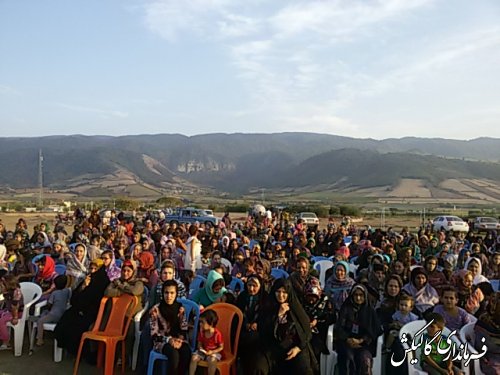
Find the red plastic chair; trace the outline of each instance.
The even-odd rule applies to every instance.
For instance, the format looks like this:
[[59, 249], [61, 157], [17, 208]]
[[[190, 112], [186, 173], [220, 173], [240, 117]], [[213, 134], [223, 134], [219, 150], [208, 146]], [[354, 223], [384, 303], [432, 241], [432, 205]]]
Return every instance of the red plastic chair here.
[[[224, 342], [224, 348], [222, 354], [223, 359], [217, 362], [217, 367], [220, 375], [229, 375], [231, 370], [232, 375], [236, 375], [237, 367], [237, 354], [239, 339], [243, 321], [243, 315], [239, 308], [233, 305], [225, 303], [216, 303], [205, 308], [213, 310], [218, 314], [218, 322], [217, 327], [221, 332]], [[237, 324], [234, 339], [231, 334], [232, 323], [235, 316], [237, 317]], [[199, 361], [199, 367], [208, 367], [208, 363], [205, 361]]]
[[[125, 367], [125, 340], [129, 326], [133, 317], [131, 313], [127, 317], [127, 312], [132, 312], [138, 303], [138, 297], [126, 294], [121, 295], [123, 296], [111, 298], [107, 297], [102, 298], [99, 311], [98, 316], [93, 329], [84, 333], [81, 339], [73, 373], [77, 375], [81, 355], [84, 343], [86, 339], [92, 340], [100, 342], [98, 356], [98, 367], [102, 366], [103, 345], [105, 347], [105, 354], [104, 375], [112, 375], [114, 372], [114, 367], [116, 347], [119, 342], [122, 342], [122, 374], [124, 373]], [[106, 304], [110, 298], [112, 302], [112, 307], [105, 327], [103, 331], [99, 330], [102, 320]]]

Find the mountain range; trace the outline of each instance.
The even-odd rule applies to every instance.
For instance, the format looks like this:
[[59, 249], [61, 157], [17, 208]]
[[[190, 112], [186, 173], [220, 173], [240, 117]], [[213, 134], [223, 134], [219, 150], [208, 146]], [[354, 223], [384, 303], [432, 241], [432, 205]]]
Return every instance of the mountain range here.
[[[109, 196], [113, 194], [123, 194], [133, 196], [148, 196], [207, 192], [218, 193], [246, 194], [256, 189], [268, 189], [278, 191], [298, 189], [314, 191], [319, 189], [372, 194], [377, 191], [384, 196], [418, 196], [430, 198], [475, 198], [500, 203], [500, 191], [495, 190], [500, 178], [500, 139], [482, 138], [466, 141], [444, 139], [409, 138], [377, 140], [310, 133], [239, 134], [208, 134], [189, 137], [177, 134], [139, 135], [114, 137], [110, 136], [85, 136], [79, 135], [30, 138], [0, 138], [0, 185], [5, 191], [36, 188], [38, 184], [38, 153], [41, 148], [43, 155], [43, 184], [48, 189], [85, 196]], [[401, 191], [401, 186], [409, 188], [408, 194]]]

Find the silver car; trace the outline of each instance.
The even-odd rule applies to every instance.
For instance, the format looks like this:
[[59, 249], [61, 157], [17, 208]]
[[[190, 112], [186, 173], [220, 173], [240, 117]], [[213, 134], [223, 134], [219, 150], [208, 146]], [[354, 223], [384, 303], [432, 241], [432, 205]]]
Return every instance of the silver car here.
[[479, 232], [486, 232], [496, 230], [500, 230], [500, 226], [499, 222], [496, 218], [490, 217], [476, 217], [474, 221], [474, 224], [473, 229]]

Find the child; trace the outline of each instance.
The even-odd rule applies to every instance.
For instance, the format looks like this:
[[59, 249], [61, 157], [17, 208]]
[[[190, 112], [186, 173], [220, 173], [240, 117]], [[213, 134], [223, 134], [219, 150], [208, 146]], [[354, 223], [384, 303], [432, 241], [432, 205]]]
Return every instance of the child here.
[[[431, 347], [431, 351], [429, 355], [425, 355], [425, 351], [423, 349], [421, 353], [420, 363], [422, 363], [422, 369], [430, 375], [450, 374], [460, 375], [464, 373], [452, 363], [451, 357], [447, 360], [443, 360], [447, 354], [442, 355], [438, 353], [438, 345], [440, 345], [440, 349], [446, 349], [448, 346], [445, 335], [441, 334], [441, 341], [440, 338], [434, 340], [429, 344]], [[427, 331], [422, 338], [422, 342], [431, 341], [434, 336], [440, 331], [442, 332], [445, 326], [445, 320], [440, 314], [434, 313], [429, 314], [427, 322], [434, 321], [427, 327]]]
[[8, 350], [12, 348], [9, 345], [9, 330], [6, 323], [11, 322], [12, 325], [17, 325], [19, 317], [22, 315], [23, 305], [23, 297], [18, 280], [13, 274], [7, 274], [0, 280], [0, 290], [3, 294], [5, 302], [4, 308], [0, 310], [0, 350]]
[[195, 375], [197, 366], [199, 361], [203, 360], [208, 363], [208, 375], [215, 375], [217, 368], [217, 362], [222, 359], [222, 351], [224, 347], [222, 335], [220, 331], [216, 327], [218, 320], [218, 314], [213, 310], [207, 308], [200, 316], [200, 329], [197, 340], [198, 342], [198, 351], [192, 354], [189, 370], [189, 375]]
[[458, 301], [458, 296], [457, 292], [454, 287], [450, 286], [443, 286], [441, 293], [441, 304], [434, 307], [433, 312], [440, 314], [445, 319], [446, 323], [446, 327], [450, 329], [451, 331], [455, 330], [459, 331], [463, 326], [471, 322], [471, 316], [468, 312], [461, 308], [457, 307]]
[[399, 299], [398, 305], [398, 309], [392, 316], [393, 321], [389, 326], [389, 331], [385, 343], [386, 351], [391, 351], [392, 346], [394, 342], [399, 336], [399, 332], [402, 327], [406, 324], [415, 321], [419, 319], [417, 315], [411, 312], [414, 308], [415, 304], [414, 298], [406, 293], [402, 293]]
[[67, 288], [68, 280], [67, 275], [59, 275], [54, 280], [55, 289], [50, 295], [47, 304], [48, 308], [37, 321], [37, 338], [36, 345], [41, 347], [44, 343], [43, 338], [44, 331], [43, 326], [44, 323], [57, 323], [60, 319], [67, 308], [68, 303], [71, 297], [71, 289]]

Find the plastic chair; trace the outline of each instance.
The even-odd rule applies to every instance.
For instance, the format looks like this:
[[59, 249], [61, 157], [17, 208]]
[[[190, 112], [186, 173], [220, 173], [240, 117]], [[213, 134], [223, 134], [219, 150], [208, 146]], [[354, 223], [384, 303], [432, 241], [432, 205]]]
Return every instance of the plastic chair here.
[[55, 267], [55, 271], [56, 271], [58, 275], [65, 275], [66, 271], [66, 266], [62, 264], [56, 264]]
[[[192, 311], [194, 314], [194, 325], [192, 335], [190, 342], [191, 351], [194, 352], [197, 347], [197, 339], [199, 324], [200, 310], [198, 304], [188, 299], [183, 298], [178, 300], [183, 306], [185, 310], [185, 316], [188, 321]], [[154, 371], [154, 364], [156, 360], [163, 360], [161, 374], [167, 374], [166, 364], [168, 360], [168, 357], [161, 353], [151, 350], [149, 358], [147, 375], [153, 375]]]
[[345, 236], [343, 240], [345, 245], [345, 246], [349, 246], [351, 244], [352, 240], [352, 236], [346, 236], [346, 238]]
[[333, 338], [334, 326], [333, 324], [329, 326], [327, 334], [327, 340], [326, 342], [329, 353], [328, 356], [322, 353], [320, 357], [320, 375], [333, 375], [335, 371], [335, 367], [337, 363], [338, 359], [338, 355], [333, 349]]
[[490, 280], [490, 283], [494, 291], [497, 292], [499, 291], [500, 283], [500, 279], [492, 279], [494, 280]]
[[232, 266], [231, 262], [227, 259], [225, 258], [221, 258], [221, 264], [227, 268], [227, 271], [230, 275], [232, 271]]
[[[473, 354], [477, 354], [479, 352], [474, 348], [475, 340], [475, 332], [474, 330], [475, 322], [473, 323], [469, 323], [462, 327], [459, 333], [460, 338], [463, 343], [468, 343], [468, 351]], [[471, 362], [474, 364], [474, 375], [480, 375], [484, 374], [481, 369], [480, 362], [481, 361], [475, 360]], [[471, 363], [468, 367], [464, 365], [465, 361], [462, 361], [462, 369], [465, 371], [466, 375], [470, 375], [470, 369]]]
[[271, 276], [275, 279], [283, 278], [287, 279], [289, 276], [287, 272], [285, 270], [277, 268], [272, 268], [271, 272]]
[[[415, 352], [409, 351], [406, 356], [409, 375], [422, 375], [427, 374], [420, 365], [420, 358], [423, 344]], [[418, 336], [415, 335], [427, 324], [425, 320], [418, 320], [407, 324], [401, 328], [399, 335], [400, 340], [401, 340], [403, 333], [409, 334], [411, 336], [411, 340], [415, 340], [416, 344], [421, 341], [420, 337], [425, 331]], [[451, 339], [458, 349], [461, 344], [460, 340], [456, 336], [452, 336]], [[446, 326], [443, 330], [443, 335], [449, 336], [451, 332]], [[403, 344], [405, 350], [409, 348], [410, 341]], [[411, 360], [415, 358], [419, 360], [416, 364], [412, 365]]]
[[133, 319], [134, 323], [134, 330], [135, 334], [132, 353], [132, 365], [131, 363], [132, 370], [136, 370], [139, 348], [141, 334], [140, 323], [143, 316], [148, 310], [149, 304], [149, 291], [147, 287], [144, 287], [144, 291], [142, 299], [145, 303], [143, 309], [136, 313]]
[[321, 260], [319, 261], [313, 265], [314, 269], [315, 269], [319, 272], [320, 276], [319, 275], [320, 284], [323, 288], [325, 287], [326, 277], [326, 271], [331, 268], [332, 268], [334, 264], [332, 261], [328, 260]]
[[244, 284], [242, 280], [233, 276], [231, 281], [227, 288], [236, 293], [241, 293], [244, 289]]
[[[239, 308], [233, 305], [225, 303], [216, 303], [205, 308], [213, 310], [218, 314], [219, 319], [217, 327], [221, 332], [225, 344], [223, 351], [223, 359], [217, 362], [217, 367], [220, 375], [229, 375], [231, 370], [231, 375], [236, 375], [237, 367], [237, 353], [241, 329], [243, 321], [243, 315]], [[237, 319], [237, 325], [234, 339], [231, 333], [233, 319], [236, 315]], [[208, 363], [205, 361], [199, 361], [199, 367], [208, 367]]]
[[[30, 339], [30, 346], [29, 350], [30, 356], [33, 352], [35, 338], [37, 329], [41, 329], [40, 328], [35, 320], [32, 325]], [[54, 362], [61, 362], [62, 360], [63, 348], [58, 347], [58, 343], [56, 339], [54, 339]], [[35, 305], [35, 310], [33, 318], [41, 316], [41, 311], [42, 307], [46, 306], [49, 301], [45, 300]], [[54, 331], [58, 323], [44, 323], [42, 329], [46, 331]], [[67, 308], [71, 307], [68, 304]]]
[[[75, 375], [78, 373], [78, 368], [84, 343], [86, 339], [92, 340], [100, 342], [98, 353], [98, 367], [102, 366], [103, 348], [103, 344], [105, 347], [105, 359], [104, 372], [106, 375], [114, 373], [114, 368], [116, 347], [119, 342], [122, 342], [122, 374], [124, 374], [125, 368], [125, 340], [128, 329], [133, 316], [126, 317], [127, 311], [132, 311], [138, 303], [137, 297], [127, 294], [121, 296], [112, 298], [106, 297], [102, 298], [98, 315], [93, 330], [83, 333], [80, 343], [73, 373]], [[109, 299], [113, 302], [106, 326], [102, 332], [100, 328], [106, 304]]]
[[[26, 322], [28, 322], [30, 308], [39, 300], [42, 294], [42, 290], [40, 286], [34, 283], [30, 282], [21, 282], [20, 286], [23, 297], [24, 304], [24, 308], [22, 314], [18, 319], [18, 323], [14, 325], [10, 322], [6, 325], [14, 330], [14, 356], [21, 356], [22, 354], [23, 341]], [[27, 333], [30, 333], [29, 329]]]
[[314, 256], [310, 258], [313, 263], [316, 263], [320, 261], [326, 260], [330, 260], [330, 258], [329, 257], [321, 256]]
[[123, 263], [124, 262], [120, 259], [116, 259], [115, 262], [116, 266], [120, 268], [121, 268], [121, 267]]
[[196, 275], [196, 276], [191, 283], [189, 287], [189, 289], [188, 298], [192, 298], [197, 291], [203, 287], [206, 281], [206, 278], [202, 276], [198, 275]]

